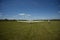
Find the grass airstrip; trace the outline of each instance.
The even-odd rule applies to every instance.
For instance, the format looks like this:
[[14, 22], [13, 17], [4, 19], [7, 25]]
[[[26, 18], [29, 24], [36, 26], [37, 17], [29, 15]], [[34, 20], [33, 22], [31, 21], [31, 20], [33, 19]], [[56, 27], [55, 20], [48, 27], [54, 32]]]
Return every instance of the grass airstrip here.
[[60, 34], [59, 36], [60, 32], [60, 21], [53, 21], [47, 22], [49, 21], [40, 22], [36, 22], [30, 23], [24, 22], [10, 21], [0, 21], [0, 40], [59, 40], [60, 38]]

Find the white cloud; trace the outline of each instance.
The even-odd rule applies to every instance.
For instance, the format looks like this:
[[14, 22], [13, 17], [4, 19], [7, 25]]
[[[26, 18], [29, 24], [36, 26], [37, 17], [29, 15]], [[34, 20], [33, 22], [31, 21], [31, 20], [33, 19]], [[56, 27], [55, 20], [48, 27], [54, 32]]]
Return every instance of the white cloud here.
[[21, 13], [17, 15], [24, 16], [32, 16], [30, 14], [22, 13]]
[[25, 15], [28, 16], [32, 16], [29, 14]]
[[21, 13], [17, 15], [23, 16], [26, 15], [25, 13]]

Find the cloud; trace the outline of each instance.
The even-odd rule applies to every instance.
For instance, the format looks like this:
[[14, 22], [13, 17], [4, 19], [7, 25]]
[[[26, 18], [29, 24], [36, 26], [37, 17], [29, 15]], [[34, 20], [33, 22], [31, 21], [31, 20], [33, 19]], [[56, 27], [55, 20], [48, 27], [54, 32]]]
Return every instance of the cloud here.
[[23, 16], [26, 15], [25, 13], [21, 13], [17, 15]]
[[31, 19], [31, 15], [26, 13], [19, 13], [19, 14], [11, 16], [9, 19]]
[[17, 15], [24, 16], [32, 16], [30, 14], [22, 13], [21, 13]]

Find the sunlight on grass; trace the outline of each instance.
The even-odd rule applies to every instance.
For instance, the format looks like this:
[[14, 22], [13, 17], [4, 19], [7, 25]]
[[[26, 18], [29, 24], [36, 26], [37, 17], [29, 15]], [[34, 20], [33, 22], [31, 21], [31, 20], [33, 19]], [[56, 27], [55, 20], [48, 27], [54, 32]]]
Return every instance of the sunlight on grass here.
[[60, 21], [54, 21], [48, 22], [44, 22], [30, 23], [21, 22], [11, 21], [13, 22], [9, 21], [4, 21], [0, 22], [0, 36], [1, 36], [0, 40], [58, 40], [59, 38], [59, 30], [60, 24], [59, 26], [60, 22]]

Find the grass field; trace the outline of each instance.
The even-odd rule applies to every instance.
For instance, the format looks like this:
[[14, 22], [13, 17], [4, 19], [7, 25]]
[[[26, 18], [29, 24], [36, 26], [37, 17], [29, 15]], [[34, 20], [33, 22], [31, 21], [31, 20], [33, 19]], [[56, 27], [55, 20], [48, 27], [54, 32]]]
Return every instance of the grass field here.
[[11, 21], [0, 21], [0, 40], [60, 40], [60, 34], [59, 36], [60, 32], [60, 21], [56, 21], [46, 22], [48, 21], [44, 22], [40, 22], [34, 23], [36, 22], [32, 23], [27, 23], [23, 22]]

